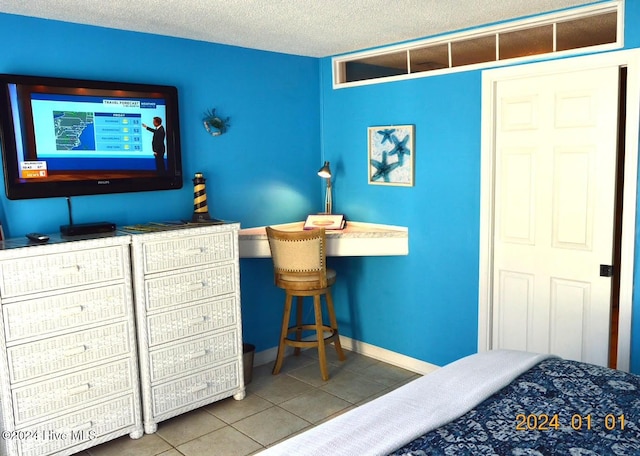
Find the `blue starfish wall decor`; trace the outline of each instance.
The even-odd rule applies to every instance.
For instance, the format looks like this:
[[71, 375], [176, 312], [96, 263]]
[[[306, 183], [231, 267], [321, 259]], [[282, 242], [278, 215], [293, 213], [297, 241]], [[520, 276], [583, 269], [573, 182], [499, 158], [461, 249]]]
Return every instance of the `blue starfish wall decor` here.
[[387, 161], [387, 152], [382, 152], [382, 161], [378, 161], [373, 159], [370, 160], [372, 166], [376, 167], [376, 171], [373, 175], [371, 179], [375, 181], [376, 180], [383, 179], [384, 182], [390, 182], [389, 173], [395, 169], [400, 166], [399, 162], [395, 162], [390, 164]]
[[385, 126], [369, 127], [368, 131], [369, 145], [369, 184], [385, 184], [405, 186], [413, 186], [413, 163], [415, 154], [413, 141], [414, 125], [394, 125], [392, 126]]
[[378, 130], [377, 133], [383, 136], [382, 141], [381, 139], [381, 144], [383, 144], [387, 141], [391, 142], [392, 140], [392, 134], [397, 130], [394, 128], [390, 129]]
[[404, 160], [404, 155], [410, 155], [410, 149], [405, 146], [409, 138], [409, 135], [406, 135], [403, 140], [399, 141], [397, 137], [394, 134], [391, 138], [395, 146], [389, 153], [389, 155], [397, 155], [401, 167]]

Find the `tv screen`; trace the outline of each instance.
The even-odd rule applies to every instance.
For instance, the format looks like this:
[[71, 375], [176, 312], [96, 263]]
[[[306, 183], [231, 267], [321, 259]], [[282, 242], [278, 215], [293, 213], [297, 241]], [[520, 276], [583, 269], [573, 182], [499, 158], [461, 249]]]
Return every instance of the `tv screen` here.
[[9, 199], [22, 199], [176, 189], [183, 187], [182, 174], [177, 89], [172, 86], [112, 82], [3, 74], [0, 78], [0, 134], [6, 193]]

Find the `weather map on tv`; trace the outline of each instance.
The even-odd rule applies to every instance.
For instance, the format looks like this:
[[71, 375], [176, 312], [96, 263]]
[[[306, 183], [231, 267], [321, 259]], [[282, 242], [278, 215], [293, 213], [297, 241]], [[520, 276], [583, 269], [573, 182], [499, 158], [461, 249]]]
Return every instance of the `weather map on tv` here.
[[94, 119], [94, 112], [60, 111], [53, 111], [53, 120], [56, 138], [56, 150], [95, 150], [96, 145], [93, 127]]

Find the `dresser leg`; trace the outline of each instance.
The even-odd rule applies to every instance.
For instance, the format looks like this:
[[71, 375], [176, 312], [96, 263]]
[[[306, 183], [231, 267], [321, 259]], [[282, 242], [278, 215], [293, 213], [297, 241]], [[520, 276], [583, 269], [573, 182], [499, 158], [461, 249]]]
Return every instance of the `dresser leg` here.
[[239, 392], [235, 394], [234, 394], [233, 398], [236, 400], [241, 400], [245, 398], [246, 394], [245, 389], [244, 389]]
[[146, 434], [152, 434], [156, 432], [157, 430], [157, 423], [151, 422], [153, 423], [144, 424], [144, 430]]
[[137, 430], [136, 430], [130, 433], [129, 435], [131, 439], [140, 439], [144, 434], [143, 430], [141, 429]]

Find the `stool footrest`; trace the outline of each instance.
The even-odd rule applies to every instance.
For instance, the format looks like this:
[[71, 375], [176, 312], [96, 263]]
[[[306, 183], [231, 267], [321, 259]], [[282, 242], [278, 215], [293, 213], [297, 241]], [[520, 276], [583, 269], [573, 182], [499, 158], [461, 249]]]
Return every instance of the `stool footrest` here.
[[[290, 346], [302, 348], [313, 347], [317, 347], [318, 343], [318, 339], [306, 340], [299, 340], [288, 338], [284, 338], [284, 343]], [[324, 324], [322, 327], [324, 333], [331, 333], [328, 335], [323, 337], [322, 341], [326, 344], [330, 343], [339, 337], [338, 331]], [[288, 328], [288, 333], [296, 332], [304, 330], [309, 330], [314, 331], [317, 329], [316, 325], [310, 324], [307, 324]]]

